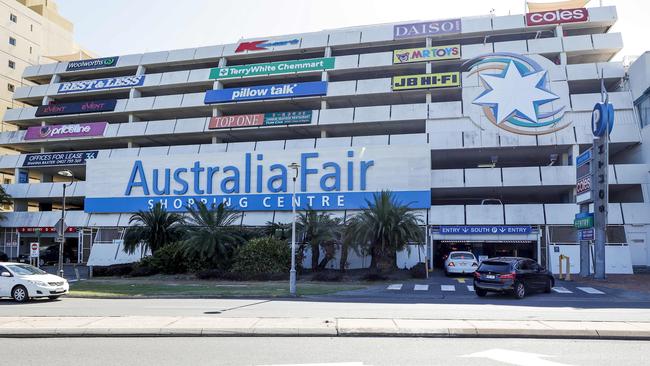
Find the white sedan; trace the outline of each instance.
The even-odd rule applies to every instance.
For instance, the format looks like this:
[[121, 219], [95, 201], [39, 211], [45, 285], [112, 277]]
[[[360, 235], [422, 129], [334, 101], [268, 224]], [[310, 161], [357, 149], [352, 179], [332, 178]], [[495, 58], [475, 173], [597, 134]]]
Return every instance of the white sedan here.
[[31, 265], [19, 263], [0, 262], [0, 297], [10, 297], [19, 302], [25, 302], [32, 298], [38, 298], [47, 297], [51, 299], [56, 299], [69, 292], [69, 285], [66, 279], [48, 273]]
[[445, 275], [454, 274], [470, 274], [475, 272], [478, 267], [478, 262], [475, 256], [471, 252], [463, 251], [454, 251], [449, 253], [449, 255], [445, 261]]

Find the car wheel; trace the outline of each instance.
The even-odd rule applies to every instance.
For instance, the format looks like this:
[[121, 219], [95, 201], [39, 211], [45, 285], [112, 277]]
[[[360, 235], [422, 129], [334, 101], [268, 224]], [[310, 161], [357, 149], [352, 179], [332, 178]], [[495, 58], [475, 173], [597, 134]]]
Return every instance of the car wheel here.
[[55, 296], [49, 296], [47, 297], [51, 300], [55, 300], [59, 298], [61, 296], [59, 295]]
[[514, 286], [514, 294], [515, 298], [519, 299], [523, 299], [524, 298], [526, 294], [526, 290], [524, 284], [521, 282], [516, 282]]
[[17, 302], [22, 303], [27, 302], [29, 299], [28, 292], [27, 290], [24, 286], [20, 285], [15, 287], [14, 287], [11, 294], [13, 299]]
[[478, 297], [485, 297], [487, 295], [487, 291], [483, 289], [477, 288], [475, 288], [475, 292]]
[[551, 279], [547, 279], [547, 282], [545, 287], [544, 290], [545, 293], [551, 293], [552, 291], [553, 283]]

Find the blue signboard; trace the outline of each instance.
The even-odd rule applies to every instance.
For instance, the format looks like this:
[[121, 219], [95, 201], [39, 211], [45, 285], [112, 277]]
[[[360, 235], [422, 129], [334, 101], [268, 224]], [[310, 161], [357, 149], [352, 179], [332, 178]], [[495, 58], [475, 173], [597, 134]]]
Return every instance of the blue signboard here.
[[[105, 198], [85, 198], [84, 208], [85, 212], [96, 213], [131, 212], [151, 208], [158, 202], [169, 211], [186, 211], [188, 205], [193, 205], [200, 200], [209, 206], [213, 204], [217, 205], [223, 202], [230, 208], [240, 211], [283, 211], [292, 210], [291, 200], [292, 194], [288, 193], [268, 194], [234, 194], [222, 195], [135, 197]], [[364, 192], [299, 193], [296, 194], [296, 209], [303, 210], [310, 208], [317, 210], [341, 210], [362, 209], [367, 207], [367, 202], [372, 201], [374, 192]], [[425, 209], [430, 208], [430, 190], [424, 191], [396, 191], [392, 192], [397, 201], [407, 203], [411, 209]]]
[[233, 88], [222, 89], [218, 90], [208, 90], [205, 95], [204, 102], [206, 104], [254, 100], [273, 99], [325, 95], [327, 92], [327, 82], [319, 81], [315, 82], [293, 83]]
[[588, 149], [579, 155], [576, 160], [576, 166], [578, 166], [578, 167], [586, 163], [592, 159], [592, 149]]
[[26, 154], [23, 165], [24, 167], [47, 166], [72, 165], [83, 165], [89, 159], [95, 159], [98, 154], [98, 150], [93, 151], [85, 151], [63, 152], [44, 153], [30, 154]]
[[533, 229], [529, 226], [506, 226], [500, 225], [498, 226], [440, 226], [440, 230], [439, 233], [445, 235], [466, 235], [489, 234], [530, 234]]
[[139, 75], [137, 76], [131, 76], [110, 78], [67, 82], [61, 83], [59, 86], [58, 93], [65, 93], [98, 90], [102, 90], [120, 88], [126, 88], [143, 85], [145, 79], [145, 75]]

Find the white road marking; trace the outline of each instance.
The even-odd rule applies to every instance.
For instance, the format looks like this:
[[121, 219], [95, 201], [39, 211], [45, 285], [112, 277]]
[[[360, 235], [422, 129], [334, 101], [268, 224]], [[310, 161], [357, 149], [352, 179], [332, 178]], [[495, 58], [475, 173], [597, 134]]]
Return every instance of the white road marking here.
[[525, 352], [502, 349], [492, 349], [483, 351], [461, 356], [461, 357], [474, 358], [484, 358], [512, 365], [527, 366], [571, 366], [564, 363], [560, 363], [543, 359], [543, 357], [557, 357], [547, 355]]
[[455, 289], [455, 285], [441, 285], [441, 291], [452, 292], [453, 292], [457, 289]]
[[414, 291], [428, 291], [429, 285], [421, 285], [418, 284], [414, 285]]
[[401, 284], [392, 284], [387, 287], [388, 290], [401, 290], [403, 285]]
[[474, 286], [472, 285], [467, 285], [467, 287], [468, 291], [472, 292], [476, 291], [474, 289]]
[[573, 293], [573, 292], [564, 287], [553, 287], [552, 289], [554, 292], [566, 294], [569, 293]]
[[364, 366], [363, 362], [341, 362], [339, 363], [321, 363], [299, 364], [284, 364], [264, 365], [259, 365], [262, 366]]
[[589, 294], [604, 294], [604, 292], [603, 292], [591, 287], [577, 287], [577, 289]]

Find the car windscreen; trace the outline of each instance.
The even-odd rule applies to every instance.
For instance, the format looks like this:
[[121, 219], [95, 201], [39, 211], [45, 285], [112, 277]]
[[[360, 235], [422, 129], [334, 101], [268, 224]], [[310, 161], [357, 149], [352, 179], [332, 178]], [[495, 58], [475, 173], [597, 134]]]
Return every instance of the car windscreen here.
[[30, 265], [20, 264], [8, 264], [7, 267], [13, 272], [18, 275], [34, 275], [47, 274], [47, 272], [37, 268]]
[[469, 253], [452, 253], [450, 256], [451, 259], [460, 259], [473, 260], [475, 259], [473, 255]]
[[503, 262], [487, 261], [483, 261], [479, 267], [477, 271], [488, 272], [506, 273], [510, 272], [510, 264], [508, 263]]

